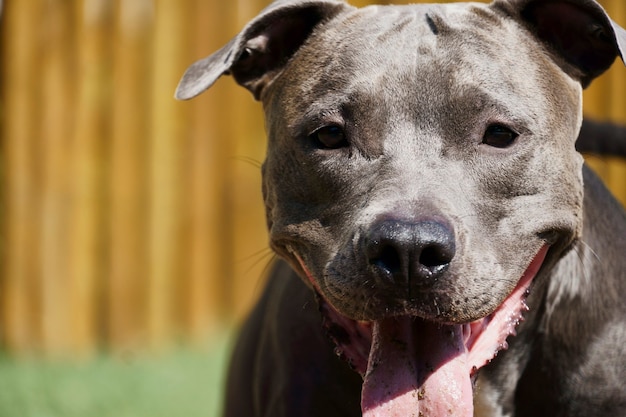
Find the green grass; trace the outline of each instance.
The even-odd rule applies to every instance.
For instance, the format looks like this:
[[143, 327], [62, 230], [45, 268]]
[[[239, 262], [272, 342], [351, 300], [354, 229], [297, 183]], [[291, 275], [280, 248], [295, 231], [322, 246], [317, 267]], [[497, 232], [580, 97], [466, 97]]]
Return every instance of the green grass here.
[[135, 358], [104, 356], [86, 361], [47, 361], [40, 359], [14, 359], [0, 355], [0, 417], [218, 417], [222, 393], [222, 379], [227, 358], [227, 343], [223, 341], [208, 352], [181, 350], [155, 356], [144, 356]]

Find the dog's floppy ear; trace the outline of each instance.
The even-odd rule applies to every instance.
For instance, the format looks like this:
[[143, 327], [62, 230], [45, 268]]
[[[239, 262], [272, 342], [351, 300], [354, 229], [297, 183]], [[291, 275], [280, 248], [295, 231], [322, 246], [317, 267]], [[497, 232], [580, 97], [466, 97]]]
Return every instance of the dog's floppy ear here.
[[217, 52], [192, 64], [185, 72], [176, 90], [175, 97], [182, 100], [193, 98], [207, 89], [223, 74], [231, 74], [237, 82], [252, 92], [255, 98], [259, 99], [263, 90], [281, 70], [291, 56], [300, 48], [316, 27], [335, 16], [339, 13], [352, 7], [338, 0], [278, 0], [271, 4], [246, 26], [240, 33]]
[[550, 51], [564, 70], [586, 87], [593, 79], [609, 68], [618, 55], [626, 60], [626, 31], [610, 19], [604, 9], [595, 0], [496, 0], [493, 4], [505, 10], [529, 29]]

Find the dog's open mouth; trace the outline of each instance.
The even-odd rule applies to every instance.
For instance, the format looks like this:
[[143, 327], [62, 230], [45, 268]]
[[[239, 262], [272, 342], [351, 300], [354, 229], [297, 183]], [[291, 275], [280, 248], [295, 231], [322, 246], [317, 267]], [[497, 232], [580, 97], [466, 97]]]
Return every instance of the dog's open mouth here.
[[549, 247], [545, 245], [539, 251], [529, 265], [513, 291], [493, 313], [472, 323], [444, 325], [409, 316], [390, 317], [370, 322], [352, 320], [342, 315], [317, 292], [325, 326], [336, 347], [336, 352], [363, 376], [362, 398], [361, 403], [363, 416], [431, 416], [460, 416], [471, 417], [473, 413], [473, 382], [478, 370], [493, 359], [500, 350], [507, 348], [507, 337], [515, 334], [515, 330], [527, 308], [525, 300], [533, 279], [541, 267]]

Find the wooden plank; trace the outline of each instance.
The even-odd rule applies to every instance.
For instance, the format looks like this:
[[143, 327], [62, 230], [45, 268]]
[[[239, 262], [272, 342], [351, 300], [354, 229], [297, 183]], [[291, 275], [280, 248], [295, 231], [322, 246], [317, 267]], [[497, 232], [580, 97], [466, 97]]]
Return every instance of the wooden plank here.
[[[187, 221], [185, 241], [188, 248], [184, 274], [186, 278], [182, 296], [185, 301], [181, 305], [181, 313], [190, 338], [194, 343], [203, 344], [214, 334], [219, 334], [220, 323], [227, 319], [229, 306], [226, 288], [231, 279], [228, 266], [232, 261], [232, 249], [228, 232], [231, 219], [224, 197], [230, 142], [226, 137], [228, 126], [223, 122], [224, 103], [227, 98], [226, 81], [218, 83], [208, 92], [189, 102], [181, 103], [190, 114], [188, 134], [189, 138], [186, 160], [187, 191], [185, 197], [187, 213], [185, 217]], [[194, 25], [192, 47], [187, 64], [219, 49], [231, 36], [227, 18], [230, 5], [220, 0], [195, 0], [194, 9], [190, 18]]]
[[69, 184], [69, 167], [72, 161], [70, 153], [72, 134], [72, 119], [74, 108], [73, 90], [75, 77], [74, 54], [73, 12], [71, 3], [61, 0], [53, 0], [45, 3], [45, 18], [43, 23], [41, 36], [44, 41], [42, 52], [43, 61], [40, 69], [43, 80], [43, 96], [41, 102], [43, 110], [39, 134], [40, 161], [42, 166], [41, 226], [38, 244], [41, 248], [41, 272], [39, 276], [42, 293], [42, 334], [44, 347], [49, 354], [61, 354], [68, 351], [69, 346], [68, 329], [70, 314], [69, 308], [68, 253], [68, 240], [69, 212], [72, 207], [72, 194]]
[[153, 53], [152, 57], [151, 112], [152, 125], [150, 151], [150, 178], [149, 253], [149, 284], [147, 289], [148, 303], [148, 329], [151, 346], [158, 347], [171, 340], [176, 333], [177, 315], [177, 303], [180, 298], [180, 286], [176, 285], [181, 276], [181, 263], [180, 240], [182, 235], [181, 208], [183, 183], [181, 174], [183, 166], [182, 153], [182, 145], [188, 126], [185, 113], [182, 106], [173, 99], [173, 90], [186, 65], [185, 58], [189, 58], [184, 46], [188, 43], [190, 6], [189, 2], [183, 4], [177, 0], [156, 0], [155, 23], [152, 42]]
[[150, 66], [149, 54], [151, 25], [153, 14], [152, 3], [148, 0], [116, 0], [115, 7], [116, 26], [113, 41], [113, 93], [112, 126], [109, 178], [110, 183], [109, 244], [110, 261], [106, 292], [105, 308], [108, 313], [104, 321], [106, 341], [117, 350], [125, 350], [144, 345], [147, 339], [146, 328], [147, 319], [145, 294], [147, 283], [147, 236], [148, 230], [147, 179], [148, 115], [150, 86], [148, 77]]
[[40, 201], [40, 182], [37, 140], [40, 116], [41, 76], [40, 33], [37, 29], [43, 22], [42, 1], [13, 2], [5, 5], [2, 26], [2, 88], [3, 117], [0, 126], [3, 143], [3, 171], [2, 180], [6, 206], [2, 217], [5, 234], [2, 260], [1, 323], [2, 341], [5, 347], [11, 351], [25, 353], [41, 348], [40, 303], [41, 295], [37, 282], [40, 269], [40, 248], [37, 243], [38, 231], [41, 220], [39, 213]]
[[77, 102], [74, 120], [73, 163], [71, 167], [71, 185], [75, 195], [70, 226], [70, 255], [69, 278], [71, 305], [70, 324], [70, 348], [74, 353], [89, 354], [95, 352], [100, 340], [99, 323], [102, 313], [102, 300], [99, 295], [102, 288], [105, 267], [104, 252], [104, 208], [105, 204], [104, 179], [105, 156], [109, 139], [109, 87], [111, 83], [111, 52], [110, 43], [113, 6], [108, 0], [86, 0], [74, 2], [78, 24], [78, 69], [76, 88]]

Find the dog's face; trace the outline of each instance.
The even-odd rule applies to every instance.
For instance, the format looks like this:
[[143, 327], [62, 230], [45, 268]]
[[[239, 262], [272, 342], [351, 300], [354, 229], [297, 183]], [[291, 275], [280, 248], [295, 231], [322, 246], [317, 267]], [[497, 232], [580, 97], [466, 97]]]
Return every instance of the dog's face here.
[[[269, 140], [268, 155], [263, 169], [265, 197], [272, 244], [276, 251], [309, 271], [308, 275], [324, 298], [343, 314], [358, 320], [376, 320], [387, 316], [408, 314], [435, 321], [462, 323], [481, 318], [494, 311], [512, 291], [541, 247], [558, 243], [560, 248], [572, 241], [580, 226], [582, 195], [581, 172], [582, 159], [573, 147], [580, 121], [581, 85], [562, 71], [525, 29], [484, 5], [444, 6], [380, 7], [361, 9], [334, 19], [304, 45], [264, 95]], [[449, 259], [429, 260], [444, 271], [422, 274], [414, 270], [422, 265], [387, 241], [391, 234], [420, 234], [423, 228], [427, 234], [444, 234], [443, 241], [429, 245], [435, 251], [448, 245]]]
[[276, 1], [223, 49], [190, 67], [180, 84], [177, 96], [188, 99], [209, 87], [222, 73], [229, 73], [264, 103], [269, 150], [263, 168], [263, 184], [271, 244], [319, 295], [320, 309], [338, 350], [363, 376], [362, 403], [363, 415], [472, 415], [472, 376], [502, 348], [520, 320], [528, 290], [537, 275], [540, 280], [581, 232], [583, 190], [580, 157], [573, 146], [581, 121], [581, 87], [607, 68], [626, 47], [626, 32], [616, 26], [596, 3], [586, 0], [497, 0], [492, 5], [474, 4], [371, 7], [359, 10], [335, 0]]

